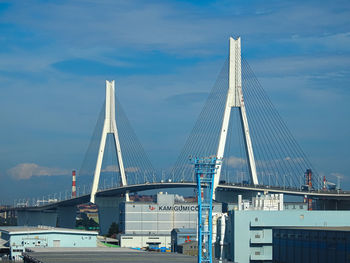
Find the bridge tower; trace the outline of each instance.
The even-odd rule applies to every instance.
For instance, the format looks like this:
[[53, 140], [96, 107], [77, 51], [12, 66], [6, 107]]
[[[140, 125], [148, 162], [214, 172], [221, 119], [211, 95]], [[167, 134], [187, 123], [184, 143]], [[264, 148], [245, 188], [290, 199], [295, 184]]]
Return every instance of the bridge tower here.
[[[249, 129], [242, 89], [241, 68], [241, 39], [239, 36], [236, 40], [230, 37], [229, 42], [229, 55], [228, 86], [228, 90], [226, 100], [226, 104], [223, 117], [222, 125], [220, 133], [219, 142], [216, 155], [218, 159], [223, 159], [231, 112], [232, 108], [238, 108], [242, 127], [245, 146], [251, 180], [254, 185], [258, 184], [258, 180], [257, 175], [253, 149]], [[222, 166], [220, 162], [214, 180], [213, 194], [215, 198], [215, 191], [219, 183]]]
[[[95, 203], [95, 198], [98, 187], [100, 177], [101, 169], [105, 148], [107, 136], [108, 134], [112, 134], [114, 139], [114, 145], [116, 150], [118, 162], [119, 171], [120, 173], [122, 186], [128, 185], [127, 183], [123, 161], [121, 148], [119, 139], [117, 126], [115, 116], [115, 84], [114, 80], [112, 81], [106, 81], [106, 89], [105, 112], [105, 118], [100, 143], [96, 165], [91, 193], [90, 202]], [[129, 197], [126, 193], [126, 200], [128, 201]]]

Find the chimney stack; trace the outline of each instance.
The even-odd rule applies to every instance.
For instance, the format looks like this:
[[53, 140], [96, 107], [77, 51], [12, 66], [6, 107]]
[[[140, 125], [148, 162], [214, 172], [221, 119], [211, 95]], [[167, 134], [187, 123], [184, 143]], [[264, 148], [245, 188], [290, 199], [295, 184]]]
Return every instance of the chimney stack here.
[[76, 172], [74, 169], [72, 172], [72, 198], [75, 198], [76, 196]]

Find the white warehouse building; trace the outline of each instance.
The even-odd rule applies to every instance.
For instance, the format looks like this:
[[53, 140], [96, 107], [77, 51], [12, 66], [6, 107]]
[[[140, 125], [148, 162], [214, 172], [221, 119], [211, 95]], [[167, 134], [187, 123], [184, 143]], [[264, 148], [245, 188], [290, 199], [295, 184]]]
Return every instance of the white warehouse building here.
[[8, 247], [10, 251], [10, 259], [17, 260], [21, 259], [22, 252], [24, 252], [26, 248], [41, 247], [97, 247], [97, 232], [81, 230], [60, 228], [44, 226], [31, 227], [23, 226], [16, 226], [12, 227], [0, 227], [1, 239], [6, 247]]

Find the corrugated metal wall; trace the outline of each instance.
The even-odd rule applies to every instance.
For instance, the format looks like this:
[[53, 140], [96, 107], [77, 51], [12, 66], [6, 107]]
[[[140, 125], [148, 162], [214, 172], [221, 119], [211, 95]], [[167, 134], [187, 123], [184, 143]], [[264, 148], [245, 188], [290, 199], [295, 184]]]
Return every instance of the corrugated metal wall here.
[[[168, 205], [137, 203], [125, 203], [124, 207], [121, 210], [121, 223], [122, 229], [125, 234], [169, 234], [175, 228], [197, 228], [197, 219], [198, 215], [197, 208], [197, 204], [193, 203], [176, 203], [173, 205]], [[221, 212], [221, 204], [214, 204], [213, 212]]]
[[292, 229], [273, 229], [273, 263], [341, 263], [350, 262], [350, 231], [344, 231], [320, 230]]

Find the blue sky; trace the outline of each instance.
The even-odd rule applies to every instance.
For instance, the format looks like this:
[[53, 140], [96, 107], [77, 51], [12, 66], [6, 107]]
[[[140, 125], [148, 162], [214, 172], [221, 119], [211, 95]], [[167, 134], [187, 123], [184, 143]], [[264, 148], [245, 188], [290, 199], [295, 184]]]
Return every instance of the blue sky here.
[[117, 94], [139, 138], [155, 166], [162, 169], [173, 164], [227, 55], [229, 35], [242, 37], [243, 53], [294, 135], [318, 171], [334, 181], [336, 175], [342, 177], [342, 187], [350, 189], [350, 106], [350, 5], [349, 1], [131, 1], [85, 0], [61, 1], [0, 1], [0, 157], [0, 203], [16, 198], [29, 196], [34, 192], [47, 193], [53, 189], [69, 186], [71, 170], [80, 167], [104, 97], [105, 79], [116, 79]]

